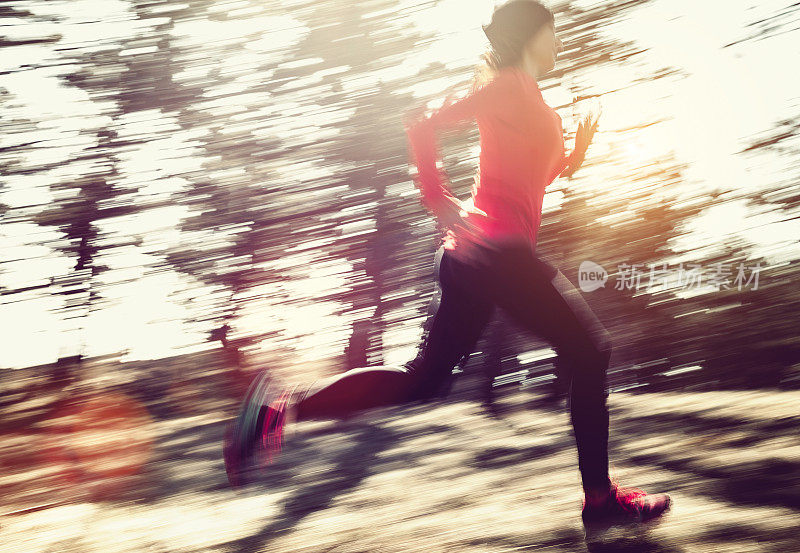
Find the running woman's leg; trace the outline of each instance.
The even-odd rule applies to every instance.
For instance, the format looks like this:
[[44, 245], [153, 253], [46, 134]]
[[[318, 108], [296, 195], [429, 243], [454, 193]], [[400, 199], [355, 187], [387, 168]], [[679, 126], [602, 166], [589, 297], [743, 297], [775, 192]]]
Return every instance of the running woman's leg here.
[[525, 250], [508, 250], [498, 258], [495, 294], [497, 303], [524, 327], [550, 342], [570, 374], [570, 413], [575, 435], [583, 486], [587, 493], [605, 493], [609, 489], [608, 462], [608, 439], [609, 419], [606, 399], [608, 394], [606, 376], [611, 353], [610, 336], [579, 292], [559, 270]]
[[440, 288], [432, 301], [421, 344], [416, 358], [400, 367], [371, 367], [355, 369], [315, 382], [295, 399], [293, 420], [345, 418], [363, 410], [432, 397], [440, 390], [458, 361], [474, 347], [493, 310], [493, 306], [483, 279], [484, 273], [453, 258], [449, 252], [440, 250], [437, 256], [437, 279]]

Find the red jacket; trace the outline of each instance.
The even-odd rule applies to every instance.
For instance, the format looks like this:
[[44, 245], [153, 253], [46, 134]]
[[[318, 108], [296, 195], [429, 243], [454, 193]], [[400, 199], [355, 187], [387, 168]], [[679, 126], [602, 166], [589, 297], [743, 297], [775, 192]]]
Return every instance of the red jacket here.
[[480, 134], [480, 170], [472, 192], [473, 205], [465, 207], [467, 221], [477, 229], [477, 236], [451, 228], [445, 239], [445, 247], [469, 255], [470, 246], [478, 242], [491, 246], [523, 243], [535, 251], [536, 237], [541, 218], [542, 201], [545, 189], [568, 165], [569, 159], [565, 154], [561, 116], [544, 102], [538, 83], [531, 75], [518, 68], [507, 67], [500, 70], [491, 81], [460, 99], [444, 106], [407, 127], [410, 148], [418, 170], [417, 185], [421, 190], [423, 203], [436, 214], [437, 202], [452, 194], [447, 186], [447, 175], [436, 166], [440, 160], [437, 131], [471, 119], [477, 120]]

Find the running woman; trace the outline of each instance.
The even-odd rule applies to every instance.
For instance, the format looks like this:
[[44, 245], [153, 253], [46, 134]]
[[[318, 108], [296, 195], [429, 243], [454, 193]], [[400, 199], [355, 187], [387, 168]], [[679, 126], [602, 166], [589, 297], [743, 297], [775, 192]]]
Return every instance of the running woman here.
[[[609, 478], [608, 443], [609, 421], [606, 377], [611, 351], [610, 336], [576, 289], [558, 269], [536, 256], [536, 241], [545, 189], [559, 174], [571, 175], [580, 167], [597, 126], [597, 119], [585, 118], [578, 128], [574, 150], [566, 156], [561, 117], [544, 102], [537, 79], [552, 69], [563, 46], [555, 34], [553, 13], [534, 0], [513, 0], [496, 9], [489, 24], [483, 28], [492, 48], [486, 58], [491, 77], [460, 99], [444, 106], [428, 116], [408, 121], [406, 128], [424, 204], [448, 231], [436, 258], [437, 294], [432, 303], [417, 357], [400, 367], [381, 366], [354, 369], [295, 390], [274, 389], [264, 373], [254, 382], [226, 439], [224, 454], [231, 484], [238, 485], [251, 467], [272, 459], [279, 450], [287, 421], [343, 419], [368, 409], [433, 398], [445, 391], [454, 366], [472, 350], [497, 305], [525, 328], [549, 341], [570, 373], [570, 414], [577, 446], [579, 469], [585, 494], [582, 518], [587, 531], [614, 524], [655, 520], [671, 506], [669, 496], [619, 486]], [[465, 211], [448, 188], [446, 174], [439, 169], [438, 131], [474, 119], [480, 130], [480, 171], [473, 188], [472, 203]]]

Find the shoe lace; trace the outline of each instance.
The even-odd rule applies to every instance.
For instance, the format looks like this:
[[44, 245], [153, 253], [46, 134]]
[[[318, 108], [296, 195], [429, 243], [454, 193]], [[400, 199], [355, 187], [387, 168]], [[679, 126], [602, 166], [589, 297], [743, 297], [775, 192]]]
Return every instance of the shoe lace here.
[[642, 504], [639, 499], [647, 495], [643, 490], [631, 487], [621, 487], [616, 482], [612, 482], [612, 494], [617, 504], [627, 511], [634, 513], [638, 513], [641, 509]]

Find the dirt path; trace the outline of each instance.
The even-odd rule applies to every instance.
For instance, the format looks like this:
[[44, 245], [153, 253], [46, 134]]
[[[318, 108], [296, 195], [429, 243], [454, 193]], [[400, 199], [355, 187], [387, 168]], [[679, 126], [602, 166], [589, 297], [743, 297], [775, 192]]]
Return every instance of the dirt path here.
[[[75, 497], [66, 505], [0, 518], [0, 551], [19, 552], [213, 551], [228, 552], [438, 552], [585, 551], [579, 519], [580, 497], [575, 451], [564, 407], [542, 404], [531, 394], [516, 392], [502, 396], [503, 416], [491, 417], [476, 403], [456, 397], [445, 403], [380, 410], [334, 427], [331, 423], [305, 423], [298, 426], [289, 448], [262, 481], [237, 492], [227, 488], [219, 449], [225, 414], [221, 411], [153, 422], [154, 453], [143, 474], [112, 500], [87, 502]], [[609, 545], [608, 551], [679, 552], [800, 551], [800, 538], [796, 533], [800, 495], [800, 419], [797, 415], [800, 393], [722, 392], [689, 394], [611, 395], [614, 470], [623, 483], [654, 491], [668, 490], [676, 500], [672, 515], [656, 529]]]

